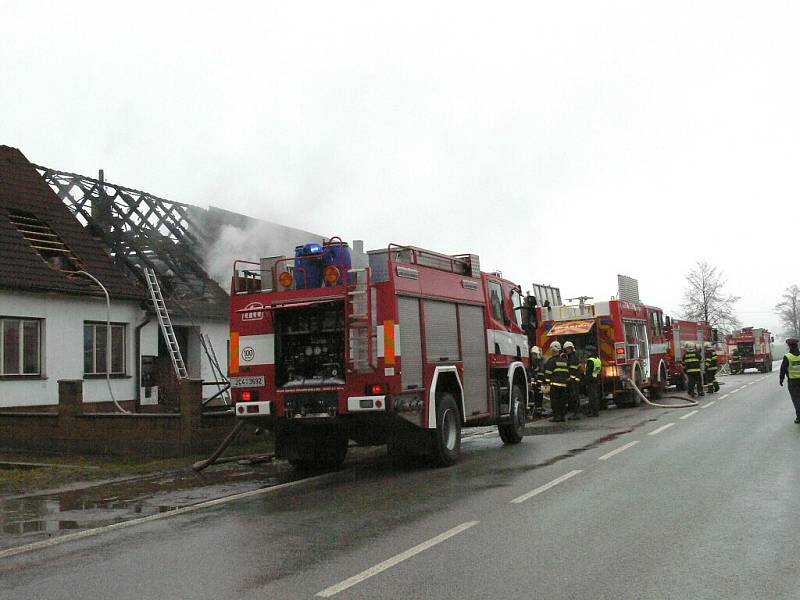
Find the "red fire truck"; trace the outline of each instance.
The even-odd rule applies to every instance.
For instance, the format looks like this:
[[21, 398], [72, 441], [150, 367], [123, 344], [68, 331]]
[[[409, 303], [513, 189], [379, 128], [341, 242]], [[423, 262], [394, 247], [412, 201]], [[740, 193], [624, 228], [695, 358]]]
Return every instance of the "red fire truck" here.
[[691, 321], [667, 318], [665, 330], [668, 342], [667, 370], [670, 377], [670, 383], [680, 390], [685, 390], [687, 386], [687, 379], [683, 370], [682, 359], [683, 354], [688, 344], [697, 344], [702, 350], [706, 342], [716, 342], [716, 333], [706, 321]]
[[732, 372], [740, 372], [748, 368], [756, 368], [761, 372], [772, 372], [772, 345], [774, 338], [768, 330], [761, 328], [745, 327], [726, 336], [726, 345]]
[[446, 255], [410, 246], [394, 245], [360, 255], [363, 266], [357, 267], [359, 255], [336, 237], [325, 243], [299, 246], [294, 257], [273, 256], [258, 263], [236, 261], [232, 280], [230, 374], [237, 417], [254, 421], [275, 433], [276, 453], [298, 467], [335, 466], [344, 461], [349, 439], [363, 445], [388, 444], [390, 453], [427, 452], [438, 466], [453, 464], [460, 450], [461, 426], [497, 424], [504, 443], [519, 443], [523, 437], [528, 389], [526, 369], [529, 344], [524, 329], [529, 315], [518, 286], [496, 274], [481, 273], [477, 255]]
[[636, 405], [639, 400], [629, 384], [631, 380], [642, 390], [647, 389], [651, 399], [660, 397], [668, 383], [668, 343], [661, 309], [638, 303], [619, 300], [612, 300], [593, 304], [568, 305], [538, 308], [539, 325], [537, 329], [538, 344], [547, 355], [551, 343], [555, 340], [573, 342], [581, 364], [585, 363], [587, 346], [593, 346], [598, 349], [602, 365], [601, 375], [605, 395], [613, 394], [616, 405]]

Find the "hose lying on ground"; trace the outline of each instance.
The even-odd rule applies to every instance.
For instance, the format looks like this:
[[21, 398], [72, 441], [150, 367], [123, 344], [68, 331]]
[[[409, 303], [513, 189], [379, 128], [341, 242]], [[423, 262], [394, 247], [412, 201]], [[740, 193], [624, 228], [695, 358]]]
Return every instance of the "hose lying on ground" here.
[[244, 427], [246, 423], [244, 420], [239, 420], [233, 429], [209, 458], [204, 460], [198, 461], [193, 464], [192, 468], [195, 472], [199, 472], [216, 462], [219, 457], [224, 451], [235, 439], [239, 433]]
[[630, 383], [635, 393], [639, 396], [642, 401], [651, 406], [661, 408], [689, 408], [698, 406], [699, 402], [691, 398], [683, 396], [672, 396], [687, 401], [687, 404], [679, 404], [667, 405], [653, 402], [647, 398], [637, 386], [633, 380], [629, 380]]

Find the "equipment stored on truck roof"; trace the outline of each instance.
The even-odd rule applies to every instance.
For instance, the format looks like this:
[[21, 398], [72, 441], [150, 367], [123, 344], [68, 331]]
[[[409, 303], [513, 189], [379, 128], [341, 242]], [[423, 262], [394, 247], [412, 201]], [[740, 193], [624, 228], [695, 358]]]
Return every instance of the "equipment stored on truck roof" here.
[[738, 373], [750, 368], [755, 368], [762, 372], [772, 372], [772, 345], [774, 338], [768, 330], [762, 328], [746, 327], [735, 331], [726, 336], [727, 352], [732, 373]]
[[237, 417], [254, 421], [275, 433], [276, 453], [298, 467], [335, 466], [344, 461], [349, 439], [363, 445], [389, 444], [390, 454], [427, 452], [439, 466], [452, 464], [459, 454], [461, 426], [497, 424], [504, 443], [520, 443], [524, 432], [528, 387], [527, 374], [529, 340], [524, 333], [533, 315], [518, 286], [496, 274], [481, 273], [477, 255], [446, 255], [411, 246], [393, 245], [359, 256], [337, 237], [324, 243], [298, 246], [294, 257], [274, 256], [255, 263], [236, 260], [232, 279], [230, 373]]

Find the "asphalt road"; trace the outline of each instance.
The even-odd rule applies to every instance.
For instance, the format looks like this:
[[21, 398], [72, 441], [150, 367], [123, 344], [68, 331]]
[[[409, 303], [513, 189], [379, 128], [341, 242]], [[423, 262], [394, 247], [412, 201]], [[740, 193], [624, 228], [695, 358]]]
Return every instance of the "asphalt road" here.
[[377, 459], [323, 479], [10, 557], [0, 559], [0, 598], [26, 599], [97, 598], [259, 598], [472, 598], [797, 598], [800, 594], [800, 570], [797, 559], [800, 506], [800, 434], [786, 390], [777, 386], [777, 374], [752, 374], [728, 377], [720, 394], [706, 397], [700, 408], [672, 410], [646, 408], [605, 411], [600, 419], [544, 429], [514, 447], [504, 447], [495, 434], [480, 433], [464, 441], [464, 458], [452, 469], [436, 470]]

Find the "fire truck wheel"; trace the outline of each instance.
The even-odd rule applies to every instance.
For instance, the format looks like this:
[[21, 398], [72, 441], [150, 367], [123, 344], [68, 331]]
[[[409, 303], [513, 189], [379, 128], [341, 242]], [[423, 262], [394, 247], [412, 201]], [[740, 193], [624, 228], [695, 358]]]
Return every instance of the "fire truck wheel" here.
[[436, 430], [431, 432], [431, 458], [435, 466], [449, 466], [455, 463], [460, 452], [461, 432], [461, 417], [454, 397], [449, 391], [437, 395], [437, 421]]
[[513, 385], [511, 393], [511, 409], [510, 422], [498, 426], [500, 436], [503, 442], [507, 444], [516, 444], [522, 441], [525, 429], [525, 417], [524, 398], [522, 390], [518, 385]]

